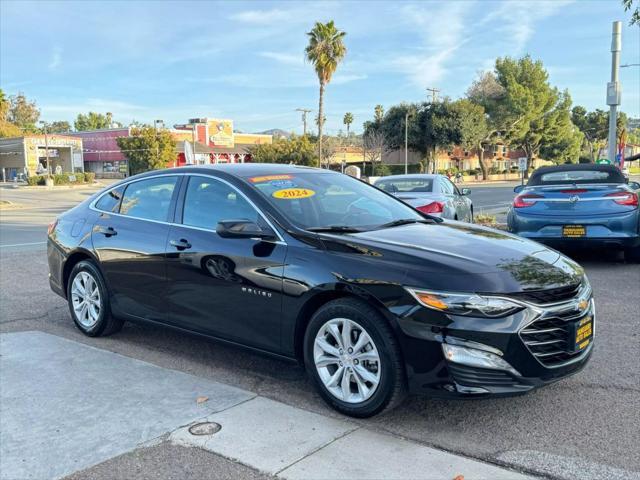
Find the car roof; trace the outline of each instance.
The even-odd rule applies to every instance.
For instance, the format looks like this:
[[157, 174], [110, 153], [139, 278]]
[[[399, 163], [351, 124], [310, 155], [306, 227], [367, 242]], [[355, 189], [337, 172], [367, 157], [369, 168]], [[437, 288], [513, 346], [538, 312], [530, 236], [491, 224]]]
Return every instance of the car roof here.
[[616, 166], [607, 164], [578, 163], [580, 164], [565, 164], [554, 166], [546, 166], [540, 167], [531, 174], [542, 174], [550, 172], [561, 171], [591, 170], [596, 171], [601, 171], [614, 172], [619, 170]]
[[390, 179], [394, 180], [415, 179], [433, 179], [442, 176], [438, 174], [404, 174], [402, 175], [391, 175], [382, 177], [377, 179], [376, 182]]
[[186, 166], [157, 170], [141, 174], [140, 177], [151, 175], [156, 175], [160, 172], [164, 174], [179, 173], [216, 173], [218, 172], [242, 178], [264, 175], [272, 175], [293, 174], [306, 173], [329, 174], [338, 174], [340, 173], [329, 170], [311, 167], [283, 164], [255, 163], [245, 163], [243, 164], [226, 164]]

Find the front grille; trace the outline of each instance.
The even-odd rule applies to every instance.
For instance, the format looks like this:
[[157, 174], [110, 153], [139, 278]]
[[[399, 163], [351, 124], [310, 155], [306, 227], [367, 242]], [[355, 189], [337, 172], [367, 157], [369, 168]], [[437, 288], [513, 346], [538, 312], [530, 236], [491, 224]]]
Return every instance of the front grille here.
[[464, 386], [477, 387], [505, 387], [517, 385], [517, 382], [512, 375], [507, 372], [496, 370], [473, 367], [450, 363], [448, 367], [451, 375], [457, 384]]
[[575, 330], [575, 323], [593, 313], [591, 308], [582, 315], [576, 316], [575, 311], [565, 314], [536, 320], [520, 331], [521, 338], [531, 352], [543, 365], [551, 367], [563, 364], [583, 354], [584, 351], [573, 351]]
[[579, 282], [568, 286], [543, 290], [533, 290], [509, 294], [509, 297], [536, 304], [546, 304], [557, 303], [571, 299], [578, 295], [581, 285]]

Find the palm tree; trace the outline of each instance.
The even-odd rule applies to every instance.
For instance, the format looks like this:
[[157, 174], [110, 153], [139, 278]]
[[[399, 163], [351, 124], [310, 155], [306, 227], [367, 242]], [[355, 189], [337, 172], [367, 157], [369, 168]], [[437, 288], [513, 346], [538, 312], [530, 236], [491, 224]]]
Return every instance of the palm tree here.
[[347, 133], [347, 139], [349, 136], [350, 124], [352, 124], [354, 120], [353, 114], [350, 112], [348, 112], [344, 114], [343, 122], [346, 127]]
[[313, 64], [320, 84], [319, 94], [318, 127], [318, 139], [319, 159], [322, 159], [322, 131], [325, 117], [323, 112], [324, 92], [325, 87], [330, 81], [337, 68], [338, 64], [342, 61], [346, 53], [346, 47], [342, 41], [346, 33], [337, 29], [332, 21], [325, 24], [320, 22], [316, 22], [312, 30], [306, 34], [309, 36], [309, 43], [305, 50], [306, 57], [309, 62]]

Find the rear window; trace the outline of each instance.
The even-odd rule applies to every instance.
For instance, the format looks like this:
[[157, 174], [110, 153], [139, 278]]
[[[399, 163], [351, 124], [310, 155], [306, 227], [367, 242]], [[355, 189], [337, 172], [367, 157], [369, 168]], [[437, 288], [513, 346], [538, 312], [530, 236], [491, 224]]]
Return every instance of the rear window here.
[[529, 182], [529, 185], [547, 185], [570, 184], [597, 184], [620, 183], [625, 183], [625, 180], [621, 172], [613, 170], [605, 170], [586, 169], [582, 170], [574, 170], [554, 171], [538, 174], [534, 174]]
[[380, 180], [374, 184], [375, 186], [389, 193], [404, 192], [433, 192], [433, 179], [429, 178], [425, 179], [392, 179]]

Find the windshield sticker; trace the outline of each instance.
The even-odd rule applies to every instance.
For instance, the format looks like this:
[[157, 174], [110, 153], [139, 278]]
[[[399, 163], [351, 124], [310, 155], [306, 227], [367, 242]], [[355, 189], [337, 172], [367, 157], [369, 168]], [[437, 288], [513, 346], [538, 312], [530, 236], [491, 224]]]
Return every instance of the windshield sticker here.
[[288, 180], [292, 179], [292, 176], [288, 174], [283, 174], [279, 175], [272, 175], [252, 177], [248, 180], [253, 183], [261, 183], [270, 181], [275, 180]]
[[279, 199], [296, 199], [307, 198], [312, 196], [316, 193], [314, 190], [301, 188], [288, 188], [273, 192], [272, 197]]
[[296, 187], [296, 185], [293, 181], [289, 180], [274, 180], [270, 182], [270, 185], [276, 188], [281, 189]]

